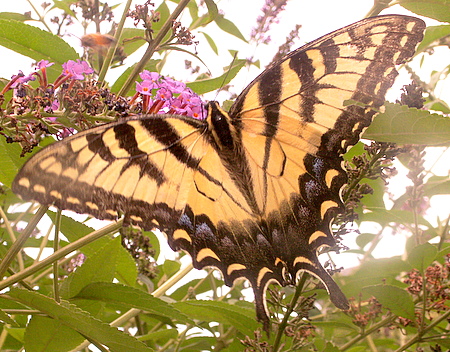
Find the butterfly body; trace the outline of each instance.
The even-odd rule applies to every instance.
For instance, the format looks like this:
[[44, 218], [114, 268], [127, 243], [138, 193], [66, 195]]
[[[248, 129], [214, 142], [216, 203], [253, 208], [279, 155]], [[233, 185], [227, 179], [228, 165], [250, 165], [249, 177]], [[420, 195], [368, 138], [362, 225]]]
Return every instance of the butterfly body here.
[[[101, 219], [114, 219], [124, 213], [125, 222], [150, 230], [157, 228], [166, 233], [171, 247], [188, 251], [196, 268], [211, 266], [219, 268], [228, 286], [239, 277], [248, 278], [254, 291], [258, 318], [269, 328], [269, 319], [265, 299], [266, 286], [272, 281], [281, 285], [294, 284], [300, 271], [307, 271], [321, 280], [335, 305], [343, 310], [349, 307], [345, 296], [318, 260], [316, 251], [323, 246], [336, 246], [329, 226], [334, 216], [343, 210], [340, 192], [348, 177], [341, 166], [342, 155], [348, 147], [356, 143], [363, 129], [368, 126], [397, 74], [395, 67], [413, 55], [417, 43], [421, 40], [425, 24], [420, 20], [405, 16], [381, 16], [361, 21], [325, 36], [293, 52], [267, 69], [246, 88], [227, 114], [214, 102], [208, 103], [208, 116], [203, 120], [173, 115], [151, 115], [122, 120], [84, 131], [46, 148], [28, 161], [19, 173], [13, 185], [13, 190], [24, 198], [94, 216]], [[351, 100], [358, 104], [344, 104]]]

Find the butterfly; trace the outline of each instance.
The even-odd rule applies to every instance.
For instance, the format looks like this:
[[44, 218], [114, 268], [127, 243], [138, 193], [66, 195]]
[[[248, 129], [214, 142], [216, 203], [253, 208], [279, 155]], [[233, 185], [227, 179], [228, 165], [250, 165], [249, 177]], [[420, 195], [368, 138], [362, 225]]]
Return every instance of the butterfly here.
[[348, 300], [318, 260], [317, 251], [324, 246], [335, 246], [336, 242], [330, 229], [331, 221], [344, 207], [339, 193], [348, 179], [341, 162], [343, 153], [358, 141], [362, 132], [370, 123], [397, 75], [396, 66], [412, 57], [416, 46], [423, 38], [424, 22], [418, 18], [396, 15], [386, 15], [362, 20], [324, 36], [292, 52], [266, 69], [239, 95], [228, 113], [221, 109], [217, 102], [208, 102], [206, 119], [202, 120], [176, 115], [145, 115], [106, 124], [81, 132], [48, 146], [31, 158], [20, 170], [11, 188], [24, 199], [92, 215], [100, 219], [116, 219], [122, 215], [125, 223], [139, 226], [146, 230], [158, 229], [165, 233], [172, 249], [188, 251], [196, 269], [212, 266], [221, 270], [226, 285], [231, 286], [236, 279], [246, 277], [254, 291], [257, 317], [269, 331], [270, 323], [265, 294], [268, 283], [277, 283], [282, 286], [295, 283], [299, 273], [305, 271], [321, 280], [335, 306], [344, 310], [349, 308]]

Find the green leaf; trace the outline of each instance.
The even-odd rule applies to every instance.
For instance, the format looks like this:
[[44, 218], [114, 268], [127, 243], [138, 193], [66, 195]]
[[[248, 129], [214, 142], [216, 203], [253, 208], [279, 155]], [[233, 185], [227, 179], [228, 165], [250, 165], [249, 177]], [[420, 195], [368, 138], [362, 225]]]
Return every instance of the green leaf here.
[[171, 339], [174, 340], [178, 337], [178, 331], [175, 329], [164, 329], [166, 330], [161, 330], [142, 335], [138, 337], [139, 341], [151, 341], [160, 345], [164, 345], [167, 341]]
[[24, 22], [25, 21], [30, 20], [30, 16], [23, 14], [11, 12], [0, 12], [0, 19], [11, 20]]
[[[402, 210], [390, 210], [378, 208], [368, 208], [369, 212], [362, 214], [360, 218], [361, 221], [373, 221], [383, 225], [387, 225], [391, 223], [398, 223], [407, 225], [410, 224], [414, 224], [415, 220], [414, 214], [410, 211]], [[427, 226], [431, 230], [433, 227], [426, 219], [421, 216], [417, 217], [419, 224]]]
[[56, 64], [46, 69], [49, 77], [49, 81], [54, 80], [62, 71], [61, 65], [68, 60], [75, 60], [80, 57], [73, 48], [61, 38], [57, 36], [33, 26], [18, 21], [6, 20], [0, 19], [0, 45], [38, 61], [45, 59]]
[[[149, 44], [145, 40], [145, 32], [143, 29], [133, 28], [124, 28], [124, 29], [120, 38], [121, 45], [123, 42], [123, 49], [126, 55], [129, 56], [143, 46]], [[137, 37], [143, 38], [141, 39]]]
[[407, 260], [410, 265], [414, 268], [418, 270], [423, 274], [425, 270], [436, 258], [437, 252], [437, 248], [433, 245], [428, 243], [424, 243], [413, 248], [408, 254]]
[[[130, 256], [120, 244], [120, 238], [118, 237], [107, 244], [103, 247], [94, 255], [87, 258], [83, 265], [73, 272], [65, 279], [61, 285], [60, 292], [62, 298], [70, 298], [75, 296], [86, 286], [87, 286], [93, 282], [112, 282], [113, 279], [118, 276], [116, 273], [121, 264], [124, 255]], [[132, 262], [134, 272], [136, 272], [135, 263]]]
[[365, 292], [376, 297], [377, 300], [385, 307], [390, 310], [393, 314], [415, 321], [415, 307], [412, 298], [408, 293], [408, 292], [396, 286], [380, 284], [363, 288], [363, 292]]
[[362, 287], [379, 284], [383, 282], [389, 284], [398, 286], [402, 285], [397, 279], [399, 275], [402, 271], [408, 271], [412, 269], [408, 264], [397, 257], [393, 257], [391, 258], [385, 258], [369, 260], [365, 261], [361, 266], [357, 268], [356, 272], [352, 276], [341, 277], [345, 283], [342, 287], [345, 292], [350, 296], [357, 297]]
[[87, 338], [94, 343], [101, 344], [106, 346], [115, 352], [148, 352], [153, 350], [129, 335], [94, 318], [88, 313], [80, 309], [66, 301], [56, 302], [52, 299], [36, 292], [20, 289], [12, 289], [7, 295], [32, 308], [36, 309], [58, 321], [60, 323], [76, 331]]
[[19, 326], [19, 324], [7, 314], [1, 310], [0, 311], [0, 321], [1, 321], [8, 324], [15, 326]]
[[330, 342], [327, 342], [326, 345], [322, 351], [325, 352], [339, 352], [340, 350], [340, 349]]
[[386, 207], [384, 200], [384, 196], [386, 188], [385, 182], [380, 178], [374, 180], [365, 178], [361, 180], [360, 184], [366, 184], [371, 187], [373, 191], [372, 193], [364, 194], [361, 200], [361, 203], [358, 209], [359, 212], [366, 208], [378, 208], [385, 209]]
[[216, 19], [219, 13], [218, 8], [216, 4], [213, 0], [205, 0], [205, 3], [208, 9], [208, 13], [211, 21], [212, 21]]
[[40, 150], [44, 147], [56, 141], [51, 137], [45, 138], [40, 142], [39, 147], [35, 147], [31, 153], [26, 153], [25, 157], [20, 157], [22, 150], [19, 143], [7, 143], [4, 137], [0, 135], [0, 159], [2, 162], [0, 170], [0, 182], [9, 187], [11, 187], [12, 182], [18, 171], [22, 166], [29, 158]]
[[0, 169], [0, 182], [6, 186], [10, 188], [13, 180], [17, 173], [21, 165], [26, 159], [20, 157], [22, 149], [19, 143], [7, 143], [4, 137], [0, 135], [0, 158], [2, 165]]
[[53, 0], [54, 5], [53, 8], [57, 8], [62, 10], [69, 15], [75, 18], [77, 18], [76, 14], [70, 7], [71, 3], [66, 1], [58, 0]]
[[[432, 196], [437, 195], [441, 195], [450, 194], [450, 180], [448, 176], [431, 176], [426, 182], [423, 187], [423, 195], [431, 198]], [[410, 194], [404, 194], [397, 199], [396, 199], [395, 203], [392, 209], [399, 209], [403, 207], [410, 198]]]
[[196, 93], [200, 95], [205, 93], [210, 92], [222, 87], [227, 84], [235, 77], [242, 67], [246, 64], [246, 60], [236, 60], [231, 68], [226, 72], [220, 76], [215, 78], [203, 80], [196, 81], [185, 84], [190, 88]]
[[450, 180], [448, 176], [431, 176], [426, 182], [423, 189], [424, 193], [425, 196], [431, 197], [435, 195], [450, 194]]
[[203, 35], [207, 41], [211, 48], [214, 52], [217, 56], [218, 54], [218, 50], [217, 46], [212, 38], [207, 33], [200, 31], [199, 32], [199, 33], [203, 34]]
[[427, 27], [422, 41], [419, 45], [416, 51], [416, 53], [421, 52], [427, 48], [428, 46], [442, 38], [447, 37], [450, 33], [450, 25], [441, 25], [437, 26], [431, 26]]
[[191, 288], [195, 287], [195, 292], [192, 293], [195, 295], [203, 293], [211, 290], [211, 285], [216, 285], [216, 287], [223, 285], [223, 281], [215, 278], [212, 275], [208, 280], [200, 279], [194, 279], [190, 281], [182, 286], [177, 288], [172, 294], [171, 293], [169, 297], [177, 301], [182, 300], [186, 295]]
[[385, 103], [386, 111], [377, 115], [373, 122], [365, 132], [363, 138], [384, 142], [392, 142], [400, 144], [420, 144], [434, 146], [446, 146], [450, 145], [450, 119], [446, 117], [426, 111], [391, 103]]
[[399, 0], [398, 3], [406, 9], [419, 15], [432, 18], [441, 22], [450, 22], [450, 2], [447, 0]]
[[371, 233], [361, 233], [356, 239], [356, 244], [361, 248], [363, 248], [369, 243], [377, 236]]
[[24, 339], [24, 346], [27, 352], [54, 352], [69, 351], [75, 348], [85, 340], [79, 333], [67, 326], [62, 324], [57, 320], [41, 316], [33, 316], [26, 328]]
[[234, 305], [228, 304], [224, 302], [210, 301], [203, 301], [197, 300], [195, 301], [190, 301], [174, 303], [174, 307], [183, 312], [191, 318], [202, 320], [209, 322], [216, 322], [228, 324], [234, 327], [245, 335], [252, 336], [254, 331], [260, 326], [255, 319], [255, 314], [253, 310]]
[[159, 7], [155, 10], [160, 14], [160, 20], [156, 22], [153, 22], [152, 27], [153, 31], [156, 33], [160, 30], [163, 25], [170, 15], [171, 12], [166, 2], [164, 0]]
[[135, 308], [140, 309], [152, 314], [168, 318], [180, 322], [193, 324], [193, 321], [189, 319], [186, 315], [175, 309], [170, 305], [162, 300], [151, 295], [143, 291], [127, 286], [117, 284], [102, 282], [97, 282], [88, 285], [79, 292], [75, 298], [95, 300], [113, 304], [119, 304], [124, 305], [130, 308]]
[[220, 15], [215, 18], [215, 21], [219, 28], [223, 30], [223, 31], [232, 35], [244, 41], [245, 42], [247, 42], [245, 38], [242, 34], [238, 28], [234, 23], [227, 19], [222, 15]]

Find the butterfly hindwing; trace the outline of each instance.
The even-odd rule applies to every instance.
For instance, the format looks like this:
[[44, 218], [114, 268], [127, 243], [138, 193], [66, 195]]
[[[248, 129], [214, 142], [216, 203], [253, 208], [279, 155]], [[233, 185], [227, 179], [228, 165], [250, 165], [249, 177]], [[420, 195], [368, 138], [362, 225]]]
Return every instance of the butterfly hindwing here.
[[239, 277], [246, 277], [253, 287], [258, 317], [269, 330], [269, 319], [265, 299], [266, 286], [272, 281], [282, 285], [295, 284], [299, 272], [306, 271], [319, 278], [329, 292], [332, 302], [341, 309], [349, 308], [346, 297], [317, 259], [319, 247], [336, 245], [329, 226], [335, 214], [344, 209], [339, 193], [348, 178], [341, 165], [344, 150], [357, 142], [361, 133], [383, 102], [386, 91], [392, 85], [397, 74], [395, 67], [412, 56], [416, 45], [422, 38], [424, 23], [416, 18], [392, 15], [365, 19], [318, 39], [291, 53], [258, 76], [240, 95], [228, 114], [220, 109], [216, 102], [209, 103], [207, 119], [202, 121], [182, 116], [156, 115], [137, 117], [108, 124], [84, 131], [46, 148], [29, 160], [20, 171], [13, 184], [13, 190], [25, 199], [89, 214], [101, 219], [114, 219], [124, 213], [126, 223], [138, 225], [147, 230], [157, 228], [166, 233], [171, 248], [189, 251], [196, 269], [214, 265], [220, 269], [228, 286]]

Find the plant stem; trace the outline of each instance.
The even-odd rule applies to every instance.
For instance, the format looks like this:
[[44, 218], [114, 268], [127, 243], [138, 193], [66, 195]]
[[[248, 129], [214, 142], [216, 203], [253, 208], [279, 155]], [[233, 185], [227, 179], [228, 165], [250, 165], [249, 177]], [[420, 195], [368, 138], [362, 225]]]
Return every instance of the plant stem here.
[[282, 321], [279, 326], [273, 347], [273, 352], [277, 352], [280, 346], [281, 338], [286, 327], [291, 313], [292, 313], [301, 294], [303, 290], [307, 278], [307, 274], [303, 273], [301, 276], [296, 288], [295, 292], [290, 304], [288, 305]]
[[[45, 267], [51, 265], [55, 261], [60, 259], [72, 252], [112, 232], [116, 231], [122, 227], [123, 219], [106, 226], [83, 237], [78, 240], [67, 245], [43, 260], [28, 267], [22, 271], [7, 278], [0, 282], [0, 291], [39, 271]], [[24, 232], [30, 227], [28, 225]], [[47, 207], [41, 207], [42, 209]], [[32, 224], [30, 221], [29, 225]]]
[[388, 8], [391, 1], [392, 0], [374, 0], [374, 4], [365, 17], [367, 18], [379, 15], [380, 12], [385, 9]]
[[143, 70], [145, 66], [152, 56], [157, 49], [169, 30], [172, 28], [173, 22], [180, 14], [185, 7], [186, 7], [190, 0], [181, 0], [176, 8], [161, 28], [158, 33], [154, 40], [152, 40], [142, 58], [136, 65], [124, 84], [118, 94], [120, 96], [125, 96], [126, 94], [134, 83], [139, 73]]
[[427, 332], [431, 330], [437, 325], [441, 322], [449, 318], [450, 316], [450, 311], [447, 311], [446, 313], [442, 315], [437, 319], [436, 319], [429, 325], [417, 334], [403, 345], [393, 352], [400, 352], [404, 351], [411, 346], [416, 343], [421, 341], [422, 340], [422, 336]]
[[[12, 228], [9, 220], [2, 207], [0, 207], [0, 217], [3, 218], [3, 222], [5, 226], [7, 232], [11, 240], [11, 242], [15, 242], [16, 238], [14, 232]], [[17, 254], [17, 258], [20, 270], [23, 270], [24, 266], [23, 258], [20, 252]]]
[[128, 0], [125, 5], [125, 8], [122, 14], [122, 16], [116, 30], [115, 37], [115, 42], [109, 49], [104, 60], [99, 73], [98, 82], [104, 82], [105, 77], [114, 57], [116, 50], [119, 45], [119, 41], [121, 36], [123, 32], [123, 28], [126, 20], [128, 11], [132, 4], [132, 0]]
[[[59, 266], [58, 260], [53, 261], [53, 292], [55, 301], [59, 303], [60, 302], [59, 289], [59, 281], [58, 283], [59, 277], [59, 269], [58, 264]], [[59, 242], [59, 234], [61, 222], [61, 210], [58, 210], [56, 214], [55, 225], [55, 232], [53, 245], [54, 253], [58, 252]]]
[[365, 338], [374, 332], [383, 327], [389, 324], [394, 320], [395, 320], [396, 316], [392, 314], [389, 314], [386, 318], [371, 327], [358, 335], [351, 340], [340, 348], [340, 351], [344, 351], [348, 349], [354, 345], [361, 340]]
[[[0, 264], [0, 278], [3, 277], [8, 268], [15, 257], [22, 249], [26, 241], [36, 227], [38, 223], [47, 210], [49, 208], [45, 206], [41, 206], [28, 224], [27, 226], [10, 248], [3, 259]], [[22, 271], [15, 275], [19, 275]], [[2, 289], [7, 286], [0, 288]]]

